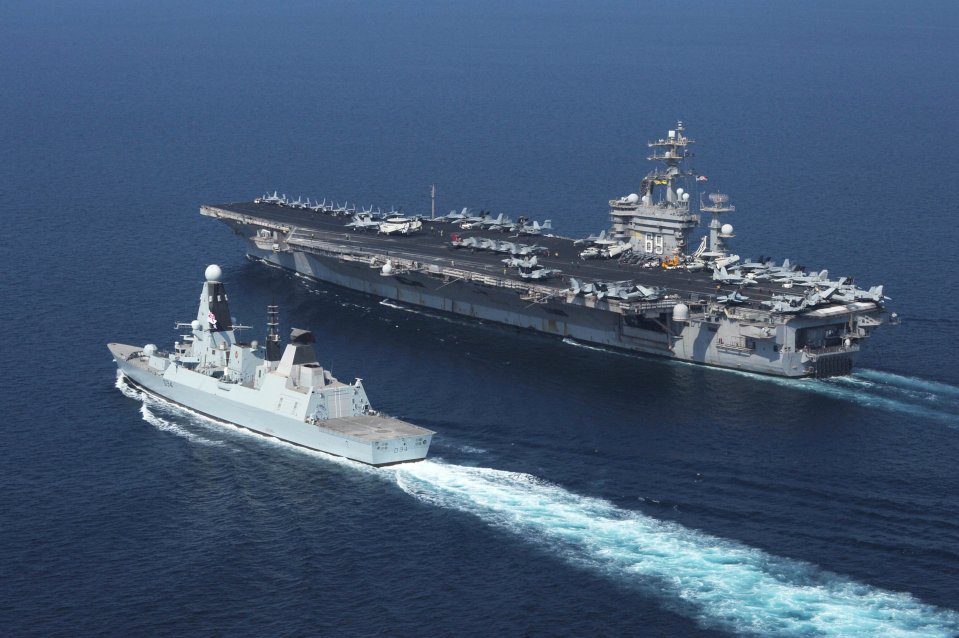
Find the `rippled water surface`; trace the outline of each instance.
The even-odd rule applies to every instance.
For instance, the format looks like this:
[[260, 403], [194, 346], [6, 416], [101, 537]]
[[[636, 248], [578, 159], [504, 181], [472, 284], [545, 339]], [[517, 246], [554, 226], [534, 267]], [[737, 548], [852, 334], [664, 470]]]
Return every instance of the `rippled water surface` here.
[[[0, 314], [5, 331], [0, 438], [0, 632], [4, 635], [337, 635], [959, 636], [959, 386], [954, 251], [959, 242], [950, 178], [959, 172], [956, 132], [959, 13], [952, 3], [808, 3], [796, 8], [749, 2], [644, 6], [633, 3], [287, 3], [10, 3], [0, 8], [1, 215], [5, 232]], [[309, 281], [245, 260], [241, 239], [196, 212], [200, 204], [251, 198], [266, 190], [423, 212], [435, 181], [440, 212], [464, 206], [551, 219], [562, 234], [576, 236], [605, 227], [605, 200], [633, 191], [648, 168], [646, 140], [663, 134], [678, 118], [686, 121], [700, 172], [734, 198], [737, 253], [783, 257], [885, 288], [904, 325], [876, 332], [853, 375], [824, 381], [778, 379], [609, 352], [591, 346], [433, 314]], [[222, 265], [235, 316], [263, 337], [266, 303], [276, 298], [284, 325], [314, 329], [322, 363], [344, 380], [362, 375], [374, 407], [437, 431], [428, 462], [378, 471], [217, 424], [133, 391], [117, 378], [105, 342], [170, 344], [175, 320], [191, 320], [206, 263]]]

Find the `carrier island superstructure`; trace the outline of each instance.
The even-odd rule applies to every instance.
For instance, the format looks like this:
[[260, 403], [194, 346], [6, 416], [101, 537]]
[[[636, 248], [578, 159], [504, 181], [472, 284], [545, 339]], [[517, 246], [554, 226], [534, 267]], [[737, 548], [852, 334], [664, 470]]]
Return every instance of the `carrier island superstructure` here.
[[[552, 224], [458, 211], [438, 218], [383, 215], [334, 203], [291, 200], [274, 192], [249, 202], [201, 206], [201, 214], [222, 220], [246, 241], [248, 256], [308, 277], [402, 303], [523, 328], [591, 344], [727, 368], [788, 377], [848, 375], [865, 340], [878, 326], [899, 320], [886, 310], [882, 286], [861, 288], [849, 277], [830, 278], [828, 271], [808, 272], [804, 267], [764, 257], [748, 261], [733, 253], [733, 227], [727, 220], [735, 210], [726, 194], [712, 193], [695, 201], [688, 190], [706, 180], [689, 167], [691, 141], [681, 122], [663, 138], [648, 142], [655, 168], [641, 180], [639, 192], [609, 200], [610, 229], [584, 239], [575, 240], [547, 234]], [[709, 217], [705, 235], [693, 239], [704, 215]]]

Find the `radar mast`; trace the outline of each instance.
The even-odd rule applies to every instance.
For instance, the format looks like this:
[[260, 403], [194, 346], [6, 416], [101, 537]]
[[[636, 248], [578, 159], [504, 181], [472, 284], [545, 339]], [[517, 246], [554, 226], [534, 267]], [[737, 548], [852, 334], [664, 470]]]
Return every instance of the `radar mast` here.
[[722, 223], [720, 219], [722, 215], [735, 211], [735, 206], [729, 204], [729, 196], [724, 193], [715, 192], [708, 195], [709, 203], [708, 207], [701, 200], [700, 211], [706, 213], [710, 213], [712, 217], [709, 227], [709, 251], [717, 255], [726, 255], [726, 239], [734, 237], [732, 224]]

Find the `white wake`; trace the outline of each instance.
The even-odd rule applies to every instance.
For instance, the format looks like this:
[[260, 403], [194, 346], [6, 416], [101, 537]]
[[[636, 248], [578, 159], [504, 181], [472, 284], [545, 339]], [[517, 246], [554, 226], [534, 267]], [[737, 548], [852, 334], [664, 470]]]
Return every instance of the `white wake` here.
[[[824, 636], [943, 637], [959, 635], [959, 613], [923, 603], [907, 593], [892, 592], [856, 582], [801, 561], [779, 557], [737, 542], [717, 537], [615, 506], [606, 500], [578, 495], [528, 474], [426, 461], [378, 470], [353, 461], [320, 453], [211, 421], [204, 425], [222, 427], [280, 447], [350, 467], [386, 480], [393, 478], [403, 491], [434, 506], [466, 512], [491, 525], [509, 531], [555, 555], [661, 599], [665, 605], [706, 625], [735, 632], [773, 636]], [[130, 387], [118, 375], [117, 386], [126, 396], [142, 401], [141, 414], [150, 425], [204, 445], [218, 445], [223, 442], [206, 439], [156, 415], [148, 406], [151, 401], [204, 423], [205, 419], [177, 406], [170, 407]]]
[[[771, 383], [783, 387], [848, 401], [884, 411], [923, 417], [943, 422], [959, 428], [959, 387], [936, 381], [867, 369], [857, 370], [850, 375], [823, 379], [778, 377], [724, 368], [711, 368], [713, 372], [745, 376], [760, 382]], [[637, 356], [630, 354], [565, 338], [561, 342], [579, 348], [624, 356]], [[667, 364], [700, 366], [690, 362], [672, 360]]]
[[397, 482], [403, 490], [426, 503], [470, 513], [484, 521], [544, 547], [548, 552], [659, 597], [666, 605], [707, 625], [736, 632], [775, 636], [954, 636], [959, 630], [959, 613], [924, 604], [907, 593], [896, 593], [861, 584], [800, 561], [778, 557], [751, 547], [620, 508], [604, 500], [577, 495], [530, 475], [427, 461], [395, 469]]

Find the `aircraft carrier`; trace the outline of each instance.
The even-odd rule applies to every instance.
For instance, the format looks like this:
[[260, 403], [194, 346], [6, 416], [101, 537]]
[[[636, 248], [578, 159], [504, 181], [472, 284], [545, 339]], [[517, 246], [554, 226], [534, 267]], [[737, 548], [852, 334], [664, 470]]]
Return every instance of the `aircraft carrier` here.
[[[899, 321], [886, 309], [882, 285], [860, 289], [849, 276], [830, 279], [828, 271], [808, 272], [804, 267], [765, 257], [748, 261], [733, 253], [733, 226], [726, 221], [735, 208], [724, 193], [713, 193], [695, 202], [688, 191], [707, 180], [689, 166], [691, 141], [681, 121], [666, 136], [648, 143], [655, 168], [642, 179], [639, 191], [609, 200], [610, 229], [588, 238], [574, 239], [551, 235], [551, 224], [461, 211], [430, 218], [377, 213], [341, 205], [288, 199], [273, 192], [249, 202], [201, 206], [201, 214], [223, 221], [245, 240], [249, 256], [311, 278], [398, 302], [527, 329], [585, 343], [726, 368], [787, 377], [824, 376], [850, 374], [863, 343], [878, 326]], [[710, 217], [701, 237], [693, 239], [705, 216]]]

